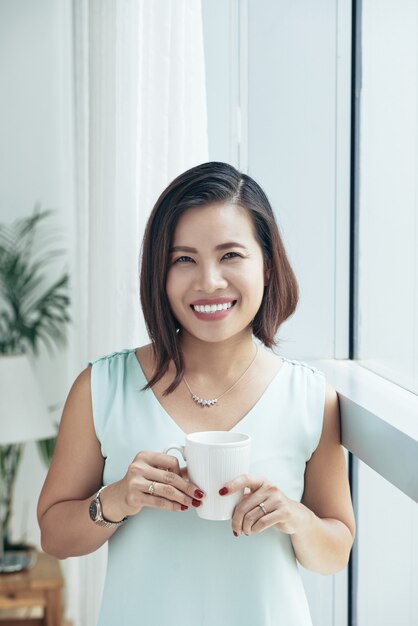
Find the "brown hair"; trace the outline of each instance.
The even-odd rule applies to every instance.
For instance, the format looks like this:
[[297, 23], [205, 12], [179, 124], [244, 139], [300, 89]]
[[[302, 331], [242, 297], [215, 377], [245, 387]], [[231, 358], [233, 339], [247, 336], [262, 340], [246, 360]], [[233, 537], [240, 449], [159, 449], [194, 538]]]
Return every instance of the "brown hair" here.
[[166, 293], [166, 282], [170, 256], [169, 252], [177, 223], [181, 215], [188, 209], [218, 203], [229, 203], [241, 206], [247, 211], [253, 221], [256, 238], [262, 249], [269, 278], [260, 307], [253, 321], [253, 334], [265, 345], [270, 348], [276, 344], [275, 335], [280, 325], [294, 313], [298, 300], [298, 284], [288, 259], [269, 200], [261, 188], [250, 176], [242, 174], [229, 164], [218, 162], [207, 162], [192, 168], [180, 175], [162, 192], [155, 205], [147, 223], [142, 248], [142, 258], [140, 280], [140, 297], [146, 325], [153, 346], [156, 368], [151, 379], [144, 389], [150, 388], [164, 376], [172, 359], [176, 369], [176, 376], [163, 395], [171, 393], [181, 382], [184, 370], [182, 356], [178, 345], [177, 336], [180, 326], [171, 311]]

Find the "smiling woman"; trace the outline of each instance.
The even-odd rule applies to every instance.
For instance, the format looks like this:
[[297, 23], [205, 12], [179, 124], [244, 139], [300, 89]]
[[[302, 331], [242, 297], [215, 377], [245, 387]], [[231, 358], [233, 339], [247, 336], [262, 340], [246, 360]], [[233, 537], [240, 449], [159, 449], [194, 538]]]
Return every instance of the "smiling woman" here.
[[[189, 334], [204, 341], [217, 342], [242, 332], [251, 333], [251, 323], [260, 307], [268, 280], [262, 251], [255, 237], [252, 222], [246, 210], [238, 206], [229, 204], [218, 204], [194, 209], [189, 209], [182, 215], [177, 224], [174, 237], [174, 249], [184, 249], [183, 242], [199, 242], [199, 246], [191, 256], [172, 257], [167, 277], [166, 291], [171, 310], [181, 329], [182, 341], [186, 341]], [[241, 242], [235, 245], [219, 243], [220, 236], [227, 239], [233, 236]], [[222, 324], [206, 324], [223, 320]]]
[[[354, 520], [340, 436], [338, 398], [320, 371], [303, 363], [277, 356], [272, 350], [278, 328], [296, 309], [298, 289], [268, 200], [256, 181], [225, 163], [212, 162], [198, 166], [177, 177], [158, 199], [149, 219], [144, 239], [141, 273], [141, 301], [152, 344], [100, 357], [78, 376], [68, 396], [60, 426], [56, 452], [39, 501], [39, 519], [44, 550], [61, 558], [93, 552], [109, 539], [109, 558], [99, 626], [143, 624], [154, 626], [216, 624], [220, 626], [312, 626], [297, 563], [327, 575], [345, 567], [354, 538]], [[216, 485], [215, 491], [194, 482], [175, 457], [160, 451], [185, 434], [203, 431], [231, 431], [238, 427], [251, 441], [250, 470]], [[234, 495], [237, 503], [229, 520], [211, 521], [203, 516], [206, 502]], [[217, 471], [212, 464], [207, 471], [215, 481]], [[192, 510], [202, 506], [200, 517]]]
[[[148, 333], [152, 340], [158, 366], [149, 383], [150, 388], [162, 378], [170, 361], [175, 365], [176, 374], [166, 393], [172, 392], [181, 382], [182, 366], [177, 337], [183, 315], [187, 314], [186, 319], [199, 319], [197, 312], [190, 316], [190, 305], [212, 306], [214, 297], [236, 302], [231, 320], [243, 323], [247, 314], [247, 329], [270, 349], [275, 343], [275, 336], [279, 326], [295, 311], [298, 300], [298, 285], [289, 261], [268, 199], [259, 185], [250, 177], [223, 163], [213, 162], [194, 167], [176, 178], [160, 196], [149, 219], [144, 238], [141, 274], [141, 301]], [[188, 289], [187, 300], [180, 304], [176, 289]], [[243, 301], [238, 296], [239, 286], [228, 282], [232, 276], [243, 285]], [[212, 327], [208, 334], [201, 326], [207, 340], [216, 342]]]

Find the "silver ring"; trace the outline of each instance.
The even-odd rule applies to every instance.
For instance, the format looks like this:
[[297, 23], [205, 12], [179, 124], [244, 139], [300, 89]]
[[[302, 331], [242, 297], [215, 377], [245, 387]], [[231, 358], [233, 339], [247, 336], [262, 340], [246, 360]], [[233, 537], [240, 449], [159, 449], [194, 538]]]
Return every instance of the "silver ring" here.
[[262, 509], [264, 515], [268, 514], [267, 513], [267, 512], [264, 505], [266, 503], [262, 502], [264, 503], [260, 503], [258, 506]]
[[153, 495], [155, 490], [155, 481], [153, 481], [152, 483], [151, 481], [150, 487], [149, 485], [148, 492], [152, 495]]

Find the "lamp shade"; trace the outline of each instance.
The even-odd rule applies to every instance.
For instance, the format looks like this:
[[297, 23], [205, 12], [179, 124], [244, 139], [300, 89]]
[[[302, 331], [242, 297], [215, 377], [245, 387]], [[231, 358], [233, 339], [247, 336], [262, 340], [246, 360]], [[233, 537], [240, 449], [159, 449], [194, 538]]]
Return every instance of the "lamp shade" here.
[[46, 403], [42, 397], [41, 392], [30, 362], [26, 355], [0, 355], [0, 445], [14, 444], [43, 439], [53, 437], [56, 433], [48, 414]]

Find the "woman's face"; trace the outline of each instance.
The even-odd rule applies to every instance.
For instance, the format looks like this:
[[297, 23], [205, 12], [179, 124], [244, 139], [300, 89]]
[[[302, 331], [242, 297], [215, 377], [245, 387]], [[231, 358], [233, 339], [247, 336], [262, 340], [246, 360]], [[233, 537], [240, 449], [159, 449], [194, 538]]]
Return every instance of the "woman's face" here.
[[228, 204], [214, 204], [209, 206], [189, 209], [181, 216], [176, 227], [170, 252], [170, 261], [166, 285], [168, 299], [173, 313], [183, 331], [203, 341], [216, 342], [228, 339], [249, 328], [262, 302], [265, 283], [265, 275], [262, 249], [256, 239], [251, 218], [243, 208]]

